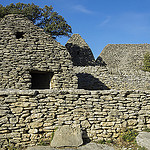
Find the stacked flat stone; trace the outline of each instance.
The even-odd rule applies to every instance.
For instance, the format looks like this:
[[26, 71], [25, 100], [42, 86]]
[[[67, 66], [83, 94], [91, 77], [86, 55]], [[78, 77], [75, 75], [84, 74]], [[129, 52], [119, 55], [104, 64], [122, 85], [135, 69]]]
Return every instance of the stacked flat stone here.
[[87, 66], [83, 67], [79, 66], [74, 66], [74, 71], [76, 74], [78, 78], [78, 87], [79, 89], [94, 90], [104, 90], [108, 89], [127, 90], [149, 90], [150, 88], [150, 74], [149, 72], [145, 72], [141, 70], [132, 70], [131, 69], [132, 73], [128, 72], [123, 72], [123, 73], [117, 70], [113, 70], [113, 73], [112, 70], [110, 68], [103, 66]]
[[137, 70], [141, 69], [141, 68], [143, 64], [143, 59], [146, 52], [150, 52], [150, 44], [108, 44], [103, 50], [100, 55], [99, 57], [101, 57], [107, 65], [107, 67], [113, 70], [119, 70], [123, 72], [123, 71], [127, 73], [128, 72], [134, 72], [132, 71]]
[[19, 14], [12, 14], [4, 17], [0, 22], [0, 52], [1, 50], [0, 57], [0, 89], [31, 89], [31, 74], [33, 71], [44, 72], [48, 72], [53, 73], [52, 84], [52, 88], [62, 89], [63, 88], [77, 88], [77, 79], [72, 70], [73, 67], [70, 55], [66, 48], [59, 43], [54, 40], [51, 36], [47, 34], [40, 28], [36, 26], [30, 21], [26, 18]]
[[150, 128], [150, 91], [134, 91], [129, 90], [125, 91], [109, 90], [99, 91], [101, 90], [93, 91], [82, 90], [76, 89], [78, 90], [63, 90], [59, 91], [55, 90], [6, 90], [0, 91], [0, 149], [5, 148], [13, 143], [14, 143], [15, 147], [20, 146], [31, 146], [39, 144], [41, 141], [45, 141], [49, 142], [53, 134], [57, 128], [63, 125], [67, 125], [81, 128], [83, 132], [83, 140], [89, 139], [93, 141], [117, 139], [120, 134], [121, 130], [127, 127], [136, 129], [137, 131], [141, 131], [146, 128]]
[[121, 89], [141, 89], [145, 90], [150, 89], [150, 73], [142, 71], [141, 68], [144, 54], [148, 51], [150, 51], [150, 44], [111, 44], [106, 46], [100, 55], [95, 62], [92, 52], [88, 45], [82, 37], [78, 34], [74, 34], [68, 41], [65, 47], [61, 45], [57, 42], [49, 35], [44, 32], [41, 28], [39, 28], [26, 18], [21, 15], [8, 15], [3, 18], [0, 22], [0, 89], [30, 89], [32, 86], [32, 72], [45, 72], [53, 74], [51, 81], [51, 88], [59, 89], [68, 88], [77, 88], [90, 90]]
[[95, 65], [95, 59], [92, 52], [90, 48], [83, 38], [78, 34], [73, 34], [71, 38], [67, 41], [66, 46], [66, 47], [68, 50], [72, 58], [73, 64], [75, 66], [88, 66], [93, 65], [91, 66]]

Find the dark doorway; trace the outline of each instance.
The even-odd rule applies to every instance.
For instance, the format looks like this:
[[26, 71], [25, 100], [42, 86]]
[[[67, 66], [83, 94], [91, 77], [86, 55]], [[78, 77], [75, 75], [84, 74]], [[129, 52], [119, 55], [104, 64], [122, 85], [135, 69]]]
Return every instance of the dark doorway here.
[[31, 84], [31, 89], [50, 89], [51, 87], [51, 80], [53, 76], [53, 73], [49, 72], [42, 72], [38, 71], [34, 71], [30, 73], [31, 75], [31, 80], [32, 86]]

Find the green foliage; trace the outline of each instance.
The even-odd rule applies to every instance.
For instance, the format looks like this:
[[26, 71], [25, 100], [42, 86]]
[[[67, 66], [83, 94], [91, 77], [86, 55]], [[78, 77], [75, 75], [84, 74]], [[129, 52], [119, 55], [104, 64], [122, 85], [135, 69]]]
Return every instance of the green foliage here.
[[109, 144], [113, 143], [113, 140], [100, 140], [99, 139], [98, 144]]
[[105, 144], [105, 140], [100, 140], [99, 139], [98, 144]]
[[9, 150], [18, 150], [13, 146], [15, 145], [10, 145], [6, 148]]
[[147, 148], [143, 147], [139, 147], [138, 150], [147, 150]]
[[129, 142], [133, 142], [138, 134], [138, 132], [132, 129], [128, 128], [124, 129], [125, 130], [121, 133], [121, 137], [123, 141]]
[[142, 70], [150, 72], [150, 53], [148, 51], [144, 56], [144, 61], [143, 62], [144, 64]]
[[59, 128], [57, 126], [52, 133], [50, 141], [51, 144], [52, 139], [53, 141], [55, 131]]
[[66, 36], [70, 37], [70, 36], [72, 32], [71, 26], [67, 24], [67, 23], [63, 17], [56, 12], [54, 11], [52, 6], [46, 6], [43, 8], [38, 8], [40, 7], [36, 5], [32, 3], [33, 4], [28, 4], [20, 3], [20, 2], [15, 4], [11, 3], [12, 4], [8, 5], [5, 7], [2, 5], [0, 5], [0, 18], [2, 18], [6, 15], [11, 14], [23, 14], [26, 18], [27, 16], [29, 20], [33, 21], [34, 24], [44, 29], [44, 31], [50, 34], [54, 37], [62, 36]]
[[127, 148], [125, 149], [138, 150], [147, 150], [145, 149], [147, 148], [138, 146], [137, 142], [136, 141], [136, 137], [138, 134], [139, 133], [135, 130], [130, 128], [125, 128], [123, 129], [122, 129], [119, 137], [117, 141], [116, 140], [116, 145], [122, 148], [123, 147]]
[[54, 137], [54, 132], [53, 130], [50, 141], [50, 144], [53, 139]]
[[21, 147], [17, 146], [19, 147], [14, 147], [16, 146], [12, 143], [9, 143], [9, 146], [7, 146], [7, 150], [25, 150], [25, 147], [19, 146]]
[[150, 128], [146, 128], [142, 131], [149, 132], [150, 132]]
[[38, 144], [40, 146], [46, 146], [50, 145], [50, 142], [46, 140], [42, 139], [41, 138]]
[[37, 145], [42, 146], [46, 146], [50, 145], [50, 141], [47, 137], [46, 139], [46, 134], [48, 133], [43, 133], [40, 137], [39, 141]]

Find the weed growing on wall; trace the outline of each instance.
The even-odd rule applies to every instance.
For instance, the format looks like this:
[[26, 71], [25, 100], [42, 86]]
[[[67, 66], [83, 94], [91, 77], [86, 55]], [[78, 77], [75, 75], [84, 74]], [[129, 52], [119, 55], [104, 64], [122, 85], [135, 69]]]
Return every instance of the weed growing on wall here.
[[19, 147], [20, 146], [14, 147], [16, 146], [12, 143], [9, 143], [9, 144], [6, 149], [9, 150], [25, 150], [26, 148], [21, 146]]
[[109, 144], [113, 143], [113, 140], [100, 140], [99, 139], [98, 144]]
[[121, 133], [120, 137], [121, 137], [123, 141], [128, 142], [133, 142], [138, 134], [139, 133], [135, 130], [128, 128], [124, 129], [125, 130]]
[[143, 65], [142, 71], [143, 69], [143, 71], [147, 71], [150, 72], [150, 53], [148, 51], [144, 56]]
[[128, 149], [128, 148], [132, 150], [148, 150], [144, 147], [141, 147], [137, 145], [136, 138], [136, 137], [138, 134], [139, 133], [135, 130], [130, 128], [125, 128], [121, 130], [120, 135], [118, 141], [116, 141], [116, 145], [120, 147], [123, 147]]
[[149, 132], [150, 132], [150, 128], [146, 128], [142, 131]]
[[50, 142], [48, 140], [40, 139], [39, 144], [38, 142], [38, 146], [46, 146], [50, 145]]
[[54, 134], [58, 128], [57, 126], [52, 133], [50, 141], [50, 144], [53, 139], [54, 137]]

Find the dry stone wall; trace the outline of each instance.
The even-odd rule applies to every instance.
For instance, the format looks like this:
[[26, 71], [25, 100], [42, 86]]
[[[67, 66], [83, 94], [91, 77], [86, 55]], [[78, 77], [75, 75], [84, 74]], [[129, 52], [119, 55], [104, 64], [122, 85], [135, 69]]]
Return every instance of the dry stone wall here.
[[[150, 73], [142, 71], [143, 59], [143, 57], [145, 53], [150, 51], [150, 45], [148, 44], [108, 44], [103, 50], [99, 57], [95, 60], [93, 56], [92, 52], [87, 44], [82, 38], [79, 34], [74, 34], [68, 41], [66, 45], [67, 49], [71, 55], [74, 67], [73, 68], [78, 78], [78, 88], [80, 89], [95, 90], [103, 90], [110, 89], [127, 90], [132, 89], [137, 90], [146, 90], [150, 89]], [[89, 49], [82, 49], [83, 47], [87, 47]]]
[[103, 50], [100, 55], [100, 56], [104, 61], [107, 65], [108, 68], [115, 72], [118, 71], [124, 72], [127, 73], [131, 73], [135, 71], [133, 70], [140, 70], [142, 68], [144, 55], [146, 52], [150, 52], [150, 44], [108, 44]]
[[150, 91], [133, 91], [101, 90], [94, 91], [82, 90], [63, 90], [59, 91], [53, 90], [0, 90], [0, 147], [4, 149], [13, 142], [17, 146], [21, 145], [22, 146], [30, 146], [38, 144], [41, 140], [45, 140], [50, 141], [53, 133], [56, 128], [63, 125], [80, 126], [83, 132], [83, 138], [85, 139], [89, 138], [89, 139], [94, 141], [115, 139], [119, 136], [120, 130], [127, 127], [136, 129], [136, 130], [140, 131], [146, 128], [150, 128]]
[[[92, 53], [85, 41], [78, 35], [74, 35], [74, 39], [69, 40], [66, 47], [55, 41], [51, 36], [47, 34], [41, 29], [35, 26], [26, 18], [21, 15], [8, 15], [0, 21], [0, 108], [0, 148], [4, 149], [12, 143], [16, 146], [30, 146], [38, 144], [43, 140], [51, 141], [50, 140], [56, 128], [63, 125], [68, 125], [81, 127], [84, 139], [89, 140], [98, 141], [103, 139], [108, 140], [117, 138], [123, 128], [129, 127], [140, 131], [146, 128], [150, 128], [150, 91], [146, 91], [150, 87], [149, 78], [150, 74], [137, 69], [136, 64], [141, 64], [142, 57], [136, 57], [143, 52], [149, 51], [149, 45], [142, 45], [141, 47], [136, 45], [124, 46], [120, 45], [108, 46], [107, 51], [103, 51], [101, 56], [109, 56], [109, 58], [101, 57], [95, 62]], [[131, 59], [127, 57], [132, 53], [137, 51], [137, 55]], [[31, 90], [29, 88], [38, 89], [39, 84], [45, 90]], [[102, 58], [107, 62], [107, 67], [102, 60]], [[144, 91], [138, 91], [132, 89], [143, 89]], [[65, 47], [70, 49], [70, 55]], [[111, 54], [112, 47], [115, 52]], [[73, 49], [77, 50], [72, 55]], [[107, 90], [109, 89], [119, 89], [117, 90]], [[76, 60], [76, 54], [79, 56]], [[133, 64], [133, 67], [129, 67]]]
[[[72, 70], [73, 66], [70, 55], [66, 48], [59, 43], [54, 40], [51, 36], [47, 34], [40, 28], [36, 26], [30, 21], [26, 18], [21, 15], [14, 15], [13, 14], [6, 16], [0, 20], [0, 89], [32, 89], [32, 78], [34, 78], [34, 74], [39, 77], [34, 81], [35, 85], [39, 85], [46, 81], [44, 80], [52, 78], [49, 82], [44, 84], [50, 84], [51, 81], [51, 86], [47, 88], [55, 88], [59, 89], [68, 88], [77, 88], [77, 79]], [[42, 81], [41, 74], [44, 76]], [[40, 87], [33, 87], [37, 89]], [[41, 83], [37, 82], [41, 80]], [[43, 89], [44, 87], [47, 85], [43, 85]]]
[[150, 89], [150, 74], [149, 72], [145, 72], [141, 70], [137, 70], [131, 73], [127, 72], [126, 73], [124, 72], [119, 71], [113, 72], [108, 68], [103, 66], [93, 66], [81, 67], [74, 66], [73, 68], [78, 78], [78, 87], [79, 89], [94, 90], [104, 90], [108, 89], [127, 90], [146, 90]]
[[67, 41], [66, 45], [65, 45], [71, 56], [72, 60], [74, 66], [94, 66], [95, 64], [95, 59], [92, 52], [90, 48], [83, 38], [78, 34], [73, 34], [71, 38]]

